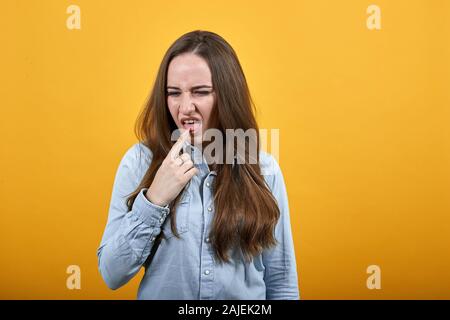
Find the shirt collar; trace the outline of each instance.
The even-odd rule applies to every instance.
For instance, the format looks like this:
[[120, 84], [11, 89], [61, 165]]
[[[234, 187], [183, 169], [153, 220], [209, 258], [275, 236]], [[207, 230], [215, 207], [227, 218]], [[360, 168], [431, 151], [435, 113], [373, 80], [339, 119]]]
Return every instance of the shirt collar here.
[[213, 170], [211, 171], [210, 172], [208, 164], [206, 160], [206, 159], [199, 148], [198, 147], [193, 145], [188, 142], [185, 142], [183, 146], [183, 152], [190, 154], [191, 158], [195, 165], [205, 168], [207, 172], [208, 172], [214, 175], [217, 175], [217, 172]]

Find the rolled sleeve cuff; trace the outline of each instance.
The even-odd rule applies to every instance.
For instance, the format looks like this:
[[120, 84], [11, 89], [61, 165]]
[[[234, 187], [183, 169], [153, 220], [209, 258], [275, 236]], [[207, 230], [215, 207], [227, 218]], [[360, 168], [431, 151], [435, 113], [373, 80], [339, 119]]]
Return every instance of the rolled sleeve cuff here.
[[145, 194], [148, 188], [143, 188], [139, 193], [134, 201], [132, 209], [133, 215], [140, 219], [145, 223], [150, 226], [154, 226], [161, 227], [161, 226], [170, 212], [169, 206], [167, 205], [164, 207], [156, 205], [151, 202], [146, 198]]

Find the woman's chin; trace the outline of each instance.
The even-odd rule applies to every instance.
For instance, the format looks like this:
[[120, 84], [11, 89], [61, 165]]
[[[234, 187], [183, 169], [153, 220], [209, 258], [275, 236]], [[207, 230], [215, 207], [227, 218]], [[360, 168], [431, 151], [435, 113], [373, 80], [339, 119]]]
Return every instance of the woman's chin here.
[[193, 139], [193, 141], [192, 142], [197, 145], [198, 144], [202, 142], [202, 140], [203, 136], [201, 131], [193, 131], [195, 132], [191, 132], [191, 139]]

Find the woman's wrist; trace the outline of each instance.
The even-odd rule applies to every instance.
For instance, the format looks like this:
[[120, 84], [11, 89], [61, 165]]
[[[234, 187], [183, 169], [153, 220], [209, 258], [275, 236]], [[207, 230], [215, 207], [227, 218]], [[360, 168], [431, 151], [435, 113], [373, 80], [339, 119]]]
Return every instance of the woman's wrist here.
[[148, 201], [155, 205], [163, 207], [167, 206], [167, 204], [165, 202], [158, 199], [153, 196], [149, 191], [149, 189], [148, 189], [145, 194], [146, 197]]

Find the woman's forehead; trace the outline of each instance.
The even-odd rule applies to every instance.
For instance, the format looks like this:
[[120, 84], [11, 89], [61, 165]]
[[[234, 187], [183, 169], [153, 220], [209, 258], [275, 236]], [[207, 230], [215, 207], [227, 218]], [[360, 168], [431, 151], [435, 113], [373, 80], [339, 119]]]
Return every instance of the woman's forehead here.
[[178, 56], [172, 60], [169, 66], [168, 71], [167, 78], [168, 86], [178, 87], [182, 86], [187, 87], [202, 85], [211, 85], [211, 73], [208, 64], [201, 58], [197, 56], [192, 54], [193, 55], [184, 55]]

